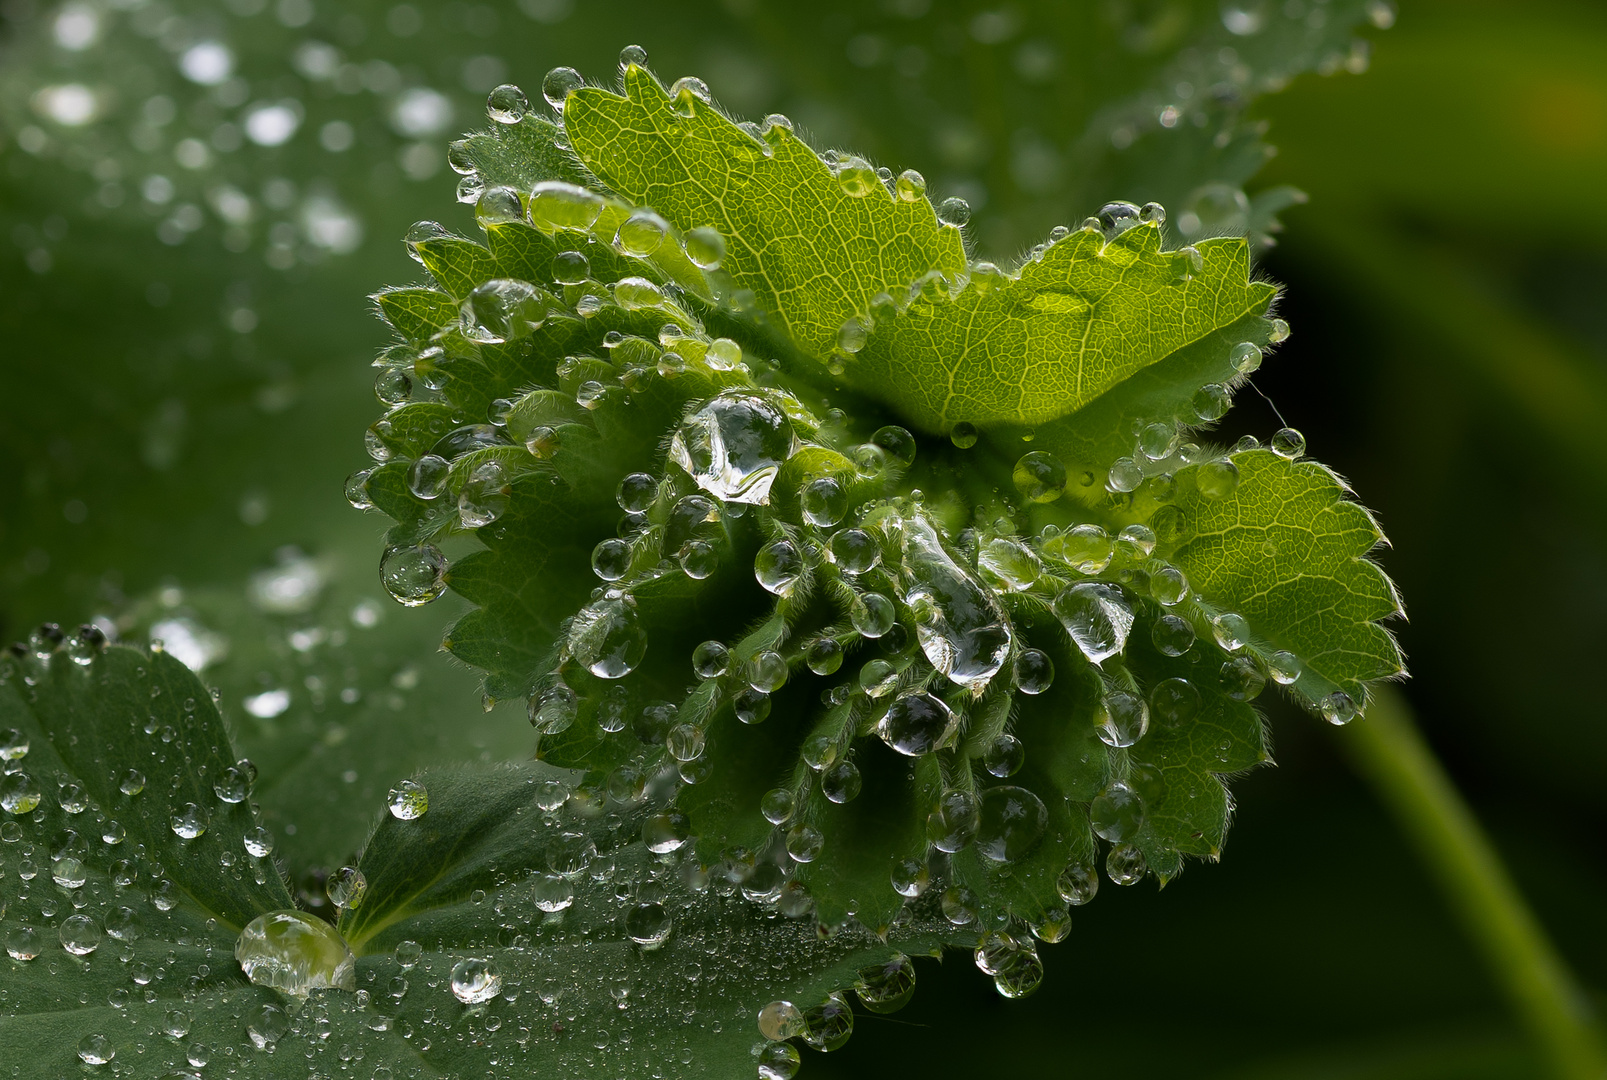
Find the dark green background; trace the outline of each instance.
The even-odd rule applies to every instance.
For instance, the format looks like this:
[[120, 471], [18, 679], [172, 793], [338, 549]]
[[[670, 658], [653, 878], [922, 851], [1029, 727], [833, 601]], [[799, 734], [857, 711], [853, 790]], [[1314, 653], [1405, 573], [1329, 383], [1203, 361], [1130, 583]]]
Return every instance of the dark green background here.
[[[1349, 477], [1395, 543], [1382, 559], [1404, 593], [1411, 621], [1398, 627], [1414, 673], [1405, 689], [1424, 727], [1565, 955], [1592, 988], [1607, 982], [1600, 900], [1607, 890], [1607, 730], [1601, 652], [1607, 641], [1607, 206], [1607, 13], [1595, 5], [1407, 1], [1393, 30], [1374, 33], [1371, 71], [1306, 77], [1252, 107], [1280, 151], [1249, 189], [1289, 182], [1309, 192], [1260, 266], [1289, 289], [1280, 310], [1295, 332], [1255, 381], [1319, 457]], [[468, 227], [446, 169], [421, 183], [355, 165], [331, 178], [362, 209], [369, 239], [357, 253], [282, 273], [221, 249], [214, 231], [166, 248], [136, 215], [86, 213], [87, 180], [48, 169], [15, 146], [29, 81], [51, 78], [49, 59], [28, 53], [51, 9], [10, 0], [1, 79], [12, 108], [0, 163], [0, 631], [14, 638], [45, 617], [73, 623], [167, 583], [234, 588], [285, 543], [320, 554], [370, 593], [381, 524], [345, 506], [340, 480], [364, 462], [360, 432], [378, 413], [367, 362], [385, 334], [364, 312], [367, 292], [414, 275], [395, 237], [420, 216]], [[863, 1016], [848, 1050], [806, 1062], [805, 1076], [958, 1075], [986, 1070], [1076, 1076], [1117, 1069], [1132, 1077], [1528, 1077], [1539, 1071], [1486, 974], [1403, 841], [1316, 722], [1272, 703], [1278, 767], [1238, 781], [1239, 818], [1221, 866], [1195, 866], [1164, 892], [1105, 888], [1063, 945], [1045, 950], [1048, 980], [1030, 1001], [1003, 1002], [963, 955], [924, 965], [915, 1003], [894, 1017]], [[738, 112], [807, 114], [827, 140], [940, 176], [942, 163], [902, 158], [919, 139], [876, 135], [897, 122], [899, 104], [846, 86], [840, 33], [738, 9], [588, 4], [550, 27], [497, 8], [519, 47], [505, 49], [509, 78], [534, 92], [556, 62], [606, 74], [620, 45], [639, 40], [665, 77], [696, 71]], [[445, 612], [391, 613], [415, 621], [420, 661], [475, 709], [473, 679], [429, 652]], [[473, 50], [479, 8], [436, 6], [453, 66]], [[1266, 436], [1279, 424], [1266, 401], [1244, 393], [1227, 429]], [[226, 328], [226, 313], [245, 303], [261, 318], [248, 335]], [[259, 525], [241, 521], [241, 499], [263, 496], [270, 511]], [[426, 66], [429, 34], [395, 44]], [[183, 415], [170, 459], [150, 448]], [[980, 208], [978, 234], [1012, 237]], [[456, 127], [479, 123], [463, 89]], [[393, 150], [381, 131], [370, 158], [383, 164]], [[173, 294], [164, 307], [149, 303], [152, 281]]]

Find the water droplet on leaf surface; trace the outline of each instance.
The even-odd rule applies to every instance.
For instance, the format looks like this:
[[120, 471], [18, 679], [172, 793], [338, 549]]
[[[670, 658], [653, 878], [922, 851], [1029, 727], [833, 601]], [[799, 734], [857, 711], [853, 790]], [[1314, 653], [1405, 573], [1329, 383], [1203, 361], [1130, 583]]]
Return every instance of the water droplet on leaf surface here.
[[670, 447], [670, 459], [686, 471], [699, 486], [722, 500], [751, 504], [767, 504], [771, 485], [782, 463], [791, 455], [793, 436], [791, 424], [783, 412], [764, 398], [744, 393], [726, 393], [712, 399], [695, 412], [676, 433]]
[[[304, 997], [313, 989], [337, 988], [352, 991], [356, 989], [355, 960], [344, 940], [332, 925], [314, 916], [300, 911], [281, 911], [258, 916], [243, 930], [235, 946], [235, 956], [249, 980], [256, 985], [267, 986], [296, 997]], [[283, 1034], [282, 1030], [267, 1041], [271, 1042]]]
[[500, 995], [503, 984], [503, 978], [495, 961], [488, 958], [467, 958], [457, 962], [452, 969], [450, 977], [451, 992], [456, 999], [466, 1005], [482, 1004]]

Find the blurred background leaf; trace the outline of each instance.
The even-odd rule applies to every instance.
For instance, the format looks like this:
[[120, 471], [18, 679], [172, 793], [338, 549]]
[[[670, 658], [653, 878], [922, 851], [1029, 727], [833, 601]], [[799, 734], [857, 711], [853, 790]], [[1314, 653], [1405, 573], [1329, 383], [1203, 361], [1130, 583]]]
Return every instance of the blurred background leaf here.
[[[371, 594], [381, 526], [343, 504], [340, 479], [364, 463], [357, 432], [377, 414], [367, 362], [386, 334], [363, 314], [368, 291], [416, 275], [396, 241], [414, 218], [444, 216], [455, 182], [443, 150], [453, 132], [477, 125], [485, 90], [506, 78], [535, 91], [557, 63], [606, 81], [622, 44], [641, 42], [664, 77], [698, 73], [736, 113], [788, 112], [817, 141], [925, 172], [936, 194], [968, 196], [980, 251], [1006, 259], [1055, 224], [1075, 225], [1107, 198], [1162, 199], [1176, 229], [1268, 231], [1292, 184], [1310, 194], [1261, 265], [1289, 288], [1280, 311], [1296, 332], [1257, 384], [1379, 511], [1412, 622], [1399, 629], [1415, 674], [1406, 694], [1564, 953], [1590, 986], [1607, 982], [1598, 904], [1606, 884], [1607, 748], [1596, 655], [1607, 636], [1607, 335], [1602, 318], [1607, 266], [1607, 15], [1591, 4], [1410, 1], [1397, 16], [1387, 4], [1138, 1], [1057, 5], [711, 4], [692, 10], [634, 3], [390, 4], [235, 0], [231, 8], [6, 0], [0, 87], [0, 329], [0, 629], [15, 637], [45, 617], [67, 622], [159, 603], [164, 583], [220, 629], [253, 573], [292, 543], [330, 568], [329, 617], [271, 620], [278, 658], [241, 647], [238, 673], [215, 672], [236, 729], [255, 679], [295, 674], [288, 634], [344, 619]], [[1274, 711], [1278, 768], [1245, 778], [1225, 869], [1187, 873], [1164, 892], [1124, 891], [1079, 911], [1071, 940], [1044, 953], [1050, 976], [1032, 1000], [1003, 1002], [962, 956], [924, 967], [914, 1005], [892, 1018], [863, 1016], [850, 1051], [805, 1062], [808, 1076], [1117, 1066], [1133, 1076], [1528, 1077], [1540, 1069], [1401, 838], [1309, 720]], [[464, 738], [431, 751], [456, 758], [516, 753], [524, 721], [506, 709], [479, 718], [471, 678], [432, 652], [447, 613], [386, 611], [388, 678], [412, 663], [437, 688], [429, 714]], [[1172, 171], [1164, 149], [1194, 139], [1189, 101], [1203, 100], [1207, 135], [1229, 134], [1198, 175]], [[1271, 433], [1274, 410], [1245, 406], [1226, 435]], [[295, 855], [309, 868], [342, 857], [333, 835]], [[1100, 111], [1088, 88], [1115, 85], [1127, 110]], [[215, 40], [232, 50], [226, 75], [203, 50]], [[365, 740], [344, 742], [352, 769]]]

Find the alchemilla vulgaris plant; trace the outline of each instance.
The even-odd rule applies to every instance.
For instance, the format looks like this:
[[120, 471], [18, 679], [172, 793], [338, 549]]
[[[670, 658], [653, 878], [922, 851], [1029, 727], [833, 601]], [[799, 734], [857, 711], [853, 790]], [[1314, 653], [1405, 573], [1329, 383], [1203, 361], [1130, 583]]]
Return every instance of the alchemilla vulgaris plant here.
[[374, 298], [396, 339], [376, 361], [384, 414], [366, 434], [374, 466], [352, 476], [347, 497], [390, 517], [379, 574], [394, 599], [420, 607], [453, 590], [474, 606], [447, 631], [443, 647], [483, 673], [486, 698], [527, 700], [535, 760], [428, 770], [396, 785], [359, 858], [326, 881], [334, 923], [299, 908], [250, 801], [257, 767], [237, 757], [207, 688], [171, 654], [108, 646], [98, 630], [38, 632], [0, 666], [1, 838], [17, 844], [18, 903], [55, 884], [42, 918], [6, 927], [6, 950], [20, 964], [0, 1003], [89, 1066], [178, 1075], [316, 1075], [794, 1075], [801, 1044], [834, 1051], [852, 1034], [851, 996], [874, 1013], [898, 1009], [915, 991], [913, 956], [962, 947], [1007, 998], [1029, 995], [1046, 975], [1040, 944], [1061, 941], [1101, 883], [1169, 882], [1193, 859], [1219, 857], [1233, 810], [1226, 778], [1270, 760], [1257, 699], [1273, 688], [1335, 725], [1360, 715], [1373, 683], [1403, 673], [1386, 621], [1401, 603], [1370, 554], [1383, 540], [1376, 523], [1291, 428], [1222, 448], [1209, 438], [1237, 391], [1288, 333], [1240, 235], [1175, 241], [1162, 206], [1112, 202], [1080, 225], [1056, 228], [1018, 262], [985, 262], [968, 247], [963, 199], [930, 200], [924, 178], [808, 146], [784, 116], [737, 123], [690, 77], [665, 88], [630, 48], [615, 91], [558, 68], [542, 84], [550, 117], [512, 85], [491, 92], [490, 127], [450, 148], [478, 235], [421, 222], [406, 239], [425, 279]]

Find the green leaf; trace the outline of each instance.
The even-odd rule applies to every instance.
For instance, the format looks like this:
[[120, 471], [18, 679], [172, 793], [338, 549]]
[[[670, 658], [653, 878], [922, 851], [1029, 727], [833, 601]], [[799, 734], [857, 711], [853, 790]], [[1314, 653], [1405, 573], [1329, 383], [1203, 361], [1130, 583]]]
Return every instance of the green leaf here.
[[1287, 650], [1301, 659], [1301, 671], [1290, 687], [1304, 702], [1321, 704], [1337, 691], [1362, 706], [1370, 683], [1405, 674], [1399, 647], [1380, 621], [1404, 613], [1393, 583], [1369, 556], [1387, 541], [1370, 512], [1348, 499], [1349, 489], [1332, 471], [1313, 461], [1291, 461], [1264, 449], [1232, 455], [1240, 481], [1227, 498], [1210, 498], [1195, 485], [1192, 495], [1179, 500], [1173, 525], [1182, 539], [1171, 553], [1213, 613], [1237, 613], [1246, 619], [1255, 638], [1269, 650]]
[[756, 139], [684, 87], [672, 99], [645, 68], [630, 64], [624, 71], [624, 97], [589, 87], [571, 94], [564, 103], [565, 122], [578, 157], [609, 186], [638, 205], [652, 206], [685, 230], [712, 227], [725, 239], [725, 252], [720, 264], [737, 289], [749, 291], [796, 345], [819, 358], [833, 349], [844, 322], [869, 310], [873, 296], [905, 287], [931, 270], [957, 275], [965, 268], [965, 253], [958, 229], [941, 225], [923, 195], [907, 201], [892, 195], [868, 167], [851, 169], [853, 193], [814, 152], [785, 127], [772, 126]]

